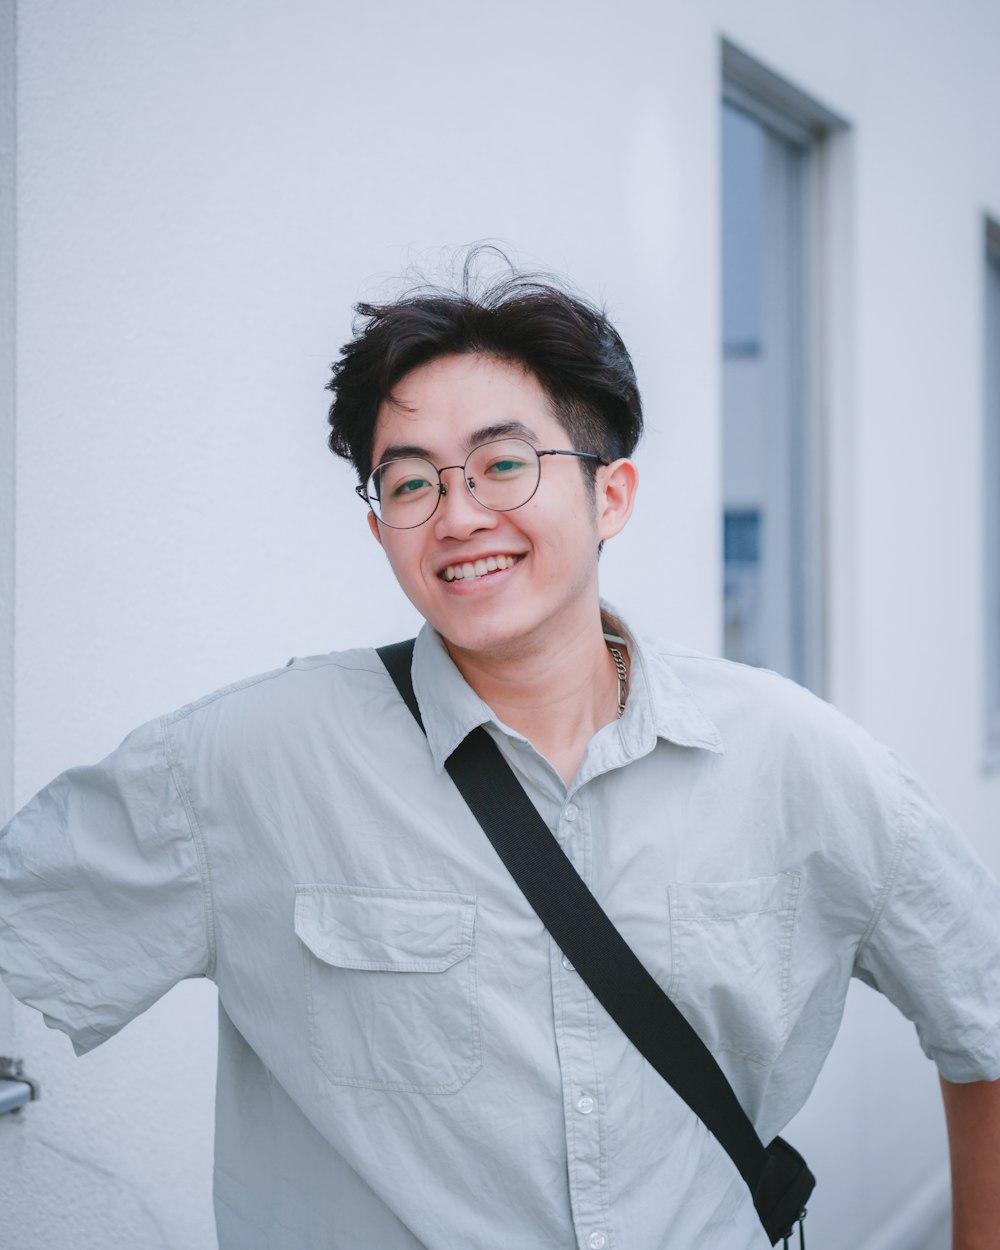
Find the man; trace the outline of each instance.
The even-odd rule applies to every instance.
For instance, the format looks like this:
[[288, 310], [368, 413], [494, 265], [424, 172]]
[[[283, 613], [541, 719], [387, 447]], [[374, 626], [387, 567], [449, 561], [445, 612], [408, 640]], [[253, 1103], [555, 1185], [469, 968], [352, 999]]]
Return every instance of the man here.
[[800, 1108], [833, 1041], [851, 974], [885, 991], [912, 1020], [945, 1079], [961, 1250], [999, 1245], [1000, 1084], [998, 889], [896, 759], [823, 703], [781, 678], [638, 638], [598, 600], [598, 548], [628, 522], [638, 481], [630, 456], [642, 428], [638, 390], [625, 346], [601, 313], [555, 287], [514, 278], [480, 293], [426, 292], [370, 308], [334, 370], [331, 446], [356, 466], [370, 526], [404, 591], [426, 620], [411, 673], [427, 734], [424, 738], [372, 650], [318, 656], [219, 692], [137, 731], [102, 765], [68, 772], [33, 801], [5, 832], [0, 961], [11, 989], [87, 1050], [115, 1032], [183, 976], [212, 976], [221, 1004], [216, 1206], [222, 1250], [444, 1250], [515, 1245], [525, 1250], [746, 1250], [767, 1245], [746, 1187], [717, 1141], [621, 1035], [543, 929], [442, 769], [470, 730], [484, 724], [546, 822], [620, 930], [714, 1052], [765, 1142]]

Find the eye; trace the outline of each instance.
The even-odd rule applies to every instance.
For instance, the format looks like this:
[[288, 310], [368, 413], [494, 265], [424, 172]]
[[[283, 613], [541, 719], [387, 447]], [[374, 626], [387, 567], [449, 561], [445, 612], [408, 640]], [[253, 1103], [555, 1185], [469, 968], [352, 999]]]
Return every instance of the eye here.
[[511, 476], [526, 468], [526, 462], [522, 459], [511, 456], [507, 456], [491, 461], [486, 467], [485, 472], [495, 477], [502, 477]]
[[435, 479], [435, 471], [431, 464], [419, 458], [403, 457], [398, 460], [384, 463], [372, 474], [379, 499], [401, 504], [422, 497], [434, 488], [431, 484]]
[[430, 488], [430, 482], [425, 477], [407, 477], [393, 484], [390, 492], [392, 497], [398, 499], [403, 499], [410, 497]]

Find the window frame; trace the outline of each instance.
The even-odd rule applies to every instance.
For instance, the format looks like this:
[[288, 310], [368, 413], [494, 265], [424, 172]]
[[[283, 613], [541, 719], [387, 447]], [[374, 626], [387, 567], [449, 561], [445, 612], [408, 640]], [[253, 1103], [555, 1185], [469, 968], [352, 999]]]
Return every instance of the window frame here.
[[983, 272], [983, 380], [984, 600], [984, 765], [987, 772], [1000, 772], [1000, 222], [986, 217], [984, 235]]
[[803, 245], [796, 303], [803, 313], [791, 331], [791, 372], [788, 384], [803, 417], [790, 425], [791, 457], [802, 469], [792, 474], [789, 504], [798, 522], [790, 533], [792, 581], [789, 588], [798, 634], [796, 645], [797, 678], [818, 694], [829, 697], [831, 682], [830, 644], [830, 594], [831, 566], [829, 516], [831, 506], [827, 382], [830, 372], [829, 308], [831, 281], [831, 150], [833, 137], [847, 130], [848, 122], [723, 37], [721, 47], [720, 134], [723, 108], [729, 105], [750, 116], [800, 152], [803, 164], [801, 214]]

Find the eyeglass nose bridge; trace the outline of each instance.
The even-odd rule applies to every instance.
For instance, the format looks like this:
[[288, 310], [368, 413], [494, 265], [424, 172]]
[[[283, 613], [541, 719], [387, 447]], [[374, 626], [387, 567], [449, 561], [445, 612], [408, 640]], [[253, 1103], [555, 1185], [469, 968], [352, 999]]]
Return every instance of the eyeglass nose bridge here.
[[438, 501], [448, 493], [448, 485], [444, 480], [442, 476], [445, 471], [451, 469], [461, 469], [463, 473], [463, 480], [470, 496], [481, 506], [486, 507], [475, 497], [475, 479], [466, 475], [467, 461], [466, 463], [436, 468], [438, 476], [438, 490], [439, 494]]

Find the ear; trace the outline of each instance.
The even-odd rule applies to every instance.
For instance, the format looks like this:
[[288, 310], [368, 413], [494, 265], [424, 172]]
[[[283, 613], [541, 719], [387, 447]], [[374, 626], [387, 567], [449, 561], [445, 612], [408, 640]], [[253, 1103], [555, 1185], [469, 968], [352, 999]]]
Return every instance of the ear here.
[[596, 491], [598, 535], [601, 541], [616, 536], [624, 527], [632, 514], [638, 483], [638, 472], [632, 460], [620, 459], [599, 469], [595, 483]]
[[367, 515], [368, 524], [372, 534], [376, 541], [382, 546], [382, 540], [377, 519], [373, 511], [369, 511]]

